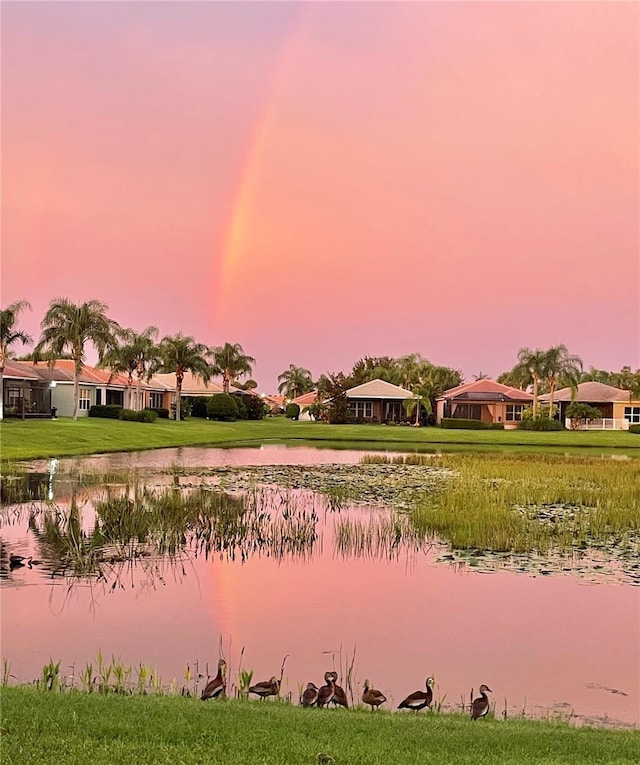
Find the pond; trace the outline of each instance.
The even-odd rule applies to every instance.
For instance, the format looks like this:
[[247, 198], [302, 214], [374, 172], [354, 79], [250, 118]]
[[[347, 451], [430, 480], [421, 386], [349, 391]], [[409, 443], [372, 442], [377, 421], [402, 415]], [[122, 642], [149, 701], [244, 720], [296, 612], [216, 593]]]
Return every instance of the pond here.
[[[35, 501], [4, 508], [2, 518], [2, 654], [15, 681], [32, 681], [50, 659], [61, 662], [61, 671], [76, 683], [83, 667], [100, 653], [134, 667], [155, 667], [166, 685], [196, 684], [184, 672], [212, 674], [221, 651], [228, 663], [230, 684], [237, 683], [238, 668], [253, 670], [254, 682], [279, 674], [284, 660], [283, 693], [298, 701], [300, 687], [311, 681], [320, 684], [325, 671], [335, 667], [358, 701], [365, 678], [383, 692], [391, 709], [411, 691], [423, 688], [428, 674], [436, 677], [435, 697], [445, 708], [460, 709], [482, 682], [492, 688], [496, 714], [557, 715], [580, 722], [623, 725], [639, 724], [640, 594], [633, 562], [618, 568], [598, 550], [588, 551], [576, 564], [550, 556], [539, 565], [523, 565], [518, 556], [505, 556], [499, 565], [484, 565], [483, 556], [461, 556], [442, 540], [419, 536], [402, 513], [388, 508], [387, 501], [354, 501], [354, 492], [317, 491], [317, 475], [341, 476], [341, 486], [356, 487], [364, 469], [362, 451], [269, 446], [237, 449], [182, 448], [29, 464], [55, 505]], [[103, 535], [89, 556], [60, 563], [53, 551], [71, 539], [97, 540], [96, 521], [101, 499], [139, 501], [149, 491], [144, 543], [135, 545], [120, 527], [116, 538]], [[172, 491], [202, 497], [196, 515], [176, 530], [166, 522]], [[405, 485], [418, 492], [411, 466], [377, 466], [374, 478], [382, 488], [390, 471], [407, 473]], [[220, 496], [220, 483], [227, 492], [223, 511], [201, 509]], [[447, 472], [434, 464], [419, 482], [439, 481]], [[9, 566], [11, 554], [31, 556], [37, 565]], [[224, 529], [210, 521], [224, 513]]]

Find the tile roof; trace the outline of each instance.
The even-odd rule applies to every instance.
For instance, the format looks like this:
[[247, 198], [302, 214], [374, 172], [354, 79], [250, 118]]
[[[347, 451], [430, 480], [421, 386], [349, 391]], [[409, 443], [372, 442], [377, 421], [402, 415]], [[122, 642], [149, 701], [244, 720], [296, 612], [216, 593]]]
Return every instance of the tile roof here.
[[36, 370], [35, 370], [32, 362], [21, 362], [10, 360], [6, 360], [3, 375], [6, 378], [21, 379], [38, 380], [42, 379]]
[[[185, 372], [182, 387], [182, 395], [198, 395], [209, 396], [223, 392], [223, 385], [216, 381], [211, 379], [205, 384], [202, 379], [190, 372]], [[162, 384], [166, 390], [175, 391], [176, 385], [176, 377], [175, 373], [159, 373], [152, 378], [151, 383], [158, 382]], [[250, 393], [230, 386], [229, 393]]]
[[525, 391], [505, 385], [489, 379], [484, 379], [462, 384], [446, 391], [437, 400], [451, 400], [456, 398], [480, 401], [485, 400], [493, 401], [502, 400], [533, 401], [533, 395]]
[[393, 399], [404, 400], [408, 398], [412, 398], [414, 394], [410, 391], [380, 379], [376, 379], [347, 390], [346, 394], [348, 398], [362, 398]]
[[300, 407], [309, 406], [317, 402], [318, 392], [319, 391], [316, 390], [303, 394], [293, 399], [292, 398], [292, 403], [298, 404]]
[[[561, 401], [572, 401], [588, 403], [604, 403], [618, 401], [631, 401], [631, 395], [628, 390], [620, 389], [600, 382], [592, 381], [581, 383], [577, 386], [577, 391], [574, 395], [570, 387], [555, 391], [554, 396], [554, 403]], [[540, 397], [540, 401], [549, 401], [550, 395], [546, 394]]]

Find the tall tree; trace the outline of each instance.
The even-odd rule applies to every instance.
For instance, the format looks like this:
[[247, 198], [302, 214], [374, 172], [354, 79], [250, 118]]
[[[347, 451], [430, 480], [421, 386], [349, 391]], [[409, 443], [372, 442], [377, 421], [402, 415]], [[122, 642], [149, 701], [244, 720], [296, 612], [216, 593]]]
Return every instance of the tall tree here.
[[532, 384], [534, 400], [533, 401], [533, 415], [535, 418], [538, 414], [539, 404], [538, 398], [540, 381], [546, 379], [546, 352], [539, 349], [533, 350], [527, 347], [518, 350], [518, 363], [511, 372], [516, 376], [526, 380]]
[[73, 420], [77, 420], [79, 392], [79, 378], [86, 359], [85, 352], [86, 345], [90, 342], [95, 346], [100, 360], [110, 348], [112, 348], [121, 329], [117, 322], [107, 316], [108, 307], [104, 302], [92, 300], [79, 304], [75, 304], [66, 298], [57, 298], [51, 301], [48, 309], [41, 323], [41, 338], [34, 351], [34, 359], [47, 358], [51, 364], [61, 354], [68, 350], [74, 362]]
[[433, 392], [433, 386], [430, 380], [426, 380], [421, 383], [412, 386], [412, 390], [413, 396], [408, 398], [403, 402], [405, 410], [410, 418], [415, 411], [415, 420], [414, 425], [419, 427], [422, 408], [428, 417], [433, 412], [432, 400]]
[[162, 360], [159, 348], [156, 341], [158, 330], [155, 326], [148, 326], [140, 334], [129, 328], [120, 331], [117, 344], [107, 352], [98, 366], [108, 367], [113, 373], [127, 374], [129, 387], [133, 385], [133, 375], [136, 374], [136, 400], [134, 408], [140, 410], [144, 409], [141, 393], [141, 385], [143, 379], [149, 380], [154, 373], [161, 367]]
[[342, 372], [335, 374], [330, 373], [321, 375], [318, 381], [318, 392], [320, 403], [326, 403], [326, 412], [328, 420], [331, 424], [343, 424], [349, 421], [349, 402], [346, 392], [350, 387], [350, 381]]
[[610, 384], [617, 387], [630, 391], [630, 396], [633, 398], [640, 398], [640, 368], [633, 372], [630, 366], [624, 366], [619, 372], [611, 373], [610, 378]]
[[245, 355], [240, 344], [234, 344], [226, 343], [222, 346], [219, 346], [212, 349], [211, 354], [213, 358], [213, 373], [222, 375], [223, 382], [223, 389], [225, 393], [229, 393], [230, 386], [235, 382], [236, 378], [241, 377], [252, 372], [252, 365], [256, 360], [250, 356]]
[[29, 302], [25, 300], [19, 300], [11, 304], [5, 309], [0, 311], [0, 420], [3, 420], [4, 390], [4, 372], [6, 360], [12, 356], [12, 351], [11, 346], [18, 342], [25, 344], [32, 342], [32, 338], [25, 332], [17, 329], [17, 323], [18, 315], [25, 309], [31, 309]]
[[349, 387], [353, 387], [368, 382], [375, 379], [381, 379], [388, 382], [394, 382], [398, 376], [397, 361], [391, 357], [387, 356], [377, 357], [370, 357], [366, 356], [356, 362], [350, 374], [347, 378]]
[[181, 333], [171, 336], [166, 336], [160, 341], [159, 351], [162, 362], [162, 368], [167, 372], [176, 373], [176, 408], [175, 417], [177, 422], [181, 420], [181, 395], [184, 376], [186, 372], [190, 372], [199, 377], [206, 383], [210, 378], [213, 372], [211, 365], [207, 361], [209, 350], [207, 346], [196, 342], [192, 336], [185, 336]]
[[577, 356], [569, 353], [566, 345], [561, 345], [553, 346], [544, 352], [543, 365], [543, 369], [548, 385], [550, 398], [549, 401], [549, 412], [551, 417], [553, 413], [554, 394], [557, 386], [557, 382], [559, 378], [570, 387], [574, 393], [577, 389], [583, 367], [582, 360]]
[[295, 398], [305, 393], [311, 392], [314, 388], [314, 384], [311, 376], [311, 372], [307, 369], [290, 364], [288, 369], [278, 376], [279, 383], [278, 388], [278, 392], [289, 398]]

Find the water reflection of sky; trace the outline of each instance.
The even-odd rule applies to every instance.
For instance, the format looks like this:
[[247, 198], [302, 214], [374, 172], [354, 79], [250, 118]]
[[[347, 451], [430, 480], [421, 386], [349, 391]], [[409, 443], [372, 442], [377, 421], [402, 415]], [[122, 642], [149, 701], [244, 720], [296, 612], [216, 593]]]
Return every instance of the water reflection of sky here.
[[[265, 555], [233, 560], [227, 556], [182, 554], [173, 562], [156, 557], [117, 562], [107, 581], [52, 579], [40, 566], [12, 569], [2, 585], [2, 656], [11, 662], [12, 673], [24, 681], [33, 680], [49, 658], [60, 659], [67, 672], [95, 658], [99, 649], [129, 664], [155, 664], [167, 683], [175, 676], [180, 684], [186, 663], [215, 664], [221, 635], [233, 679], [244, 646], [243, 667], [253, 668], [255, 680], [277, 675], [286, 654], [285, 691], [297, 698], [298, 686], [312, 680], [318, 683], [324, 671], [356, 651], [355, 674], [359, 685], [366, 677], [396, 704], [407, 693], [422, 687], [428, 673], [437, 676], [436, 698], [446, 696], [445, 705], [456, 706], [484, 681], [492, 688], [499, 713], [506, 703], [510, 714], [574, 711], [576, 715], [639, 724], [640, 589], [619, 584], [588, 585], [570, 574], [549, 577], [508, 572], [491, 574], [433, 564], [437, 553], [432, 550], [383, 559], [343, 557], [335, 551], [332, 536], [334, 517], [329, 513], [320, 525], [314, 556], [282, 561]], [[180, 461], [185, 465], [288, 464], [280, 461], [357, 462], [362, 454], [268, 447], [263, 450], [194, 450], [163, 450], [163, 465], [156, 451], [137, 461], [130, 455], [111, 455], [81, 461], [92, 469], [108, 470], [141, 466], [154, 468]], [[3, 525], [2, 537], [6, 550], [37, 554], [25, 524]]]

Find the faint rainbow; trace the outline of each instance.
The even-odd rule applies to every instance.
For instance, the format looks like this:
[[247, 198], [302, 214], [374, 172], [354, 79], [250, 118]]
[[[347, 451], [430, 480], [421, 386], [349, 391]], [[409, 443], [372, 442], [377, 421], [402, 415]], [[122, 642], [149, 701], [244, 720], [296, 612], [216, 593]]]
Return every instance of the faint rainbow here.
[[311, 4], [301, 2], [296, 8], [297, 16], [274, 65], [270, 84], [256, 119], [237, 188], [234, 194], [229, 224], [225, 235], [217, 282], [217, 289], [214, 297], [213, 306], [216, 313], [222, 310], [225, 299], [229, 295], [234, 273], [246, 253], [254, 194], [259, 180], [262, 158], [277, 119], [283, 88], [292, 71], [294, 62], [302, 43]]

